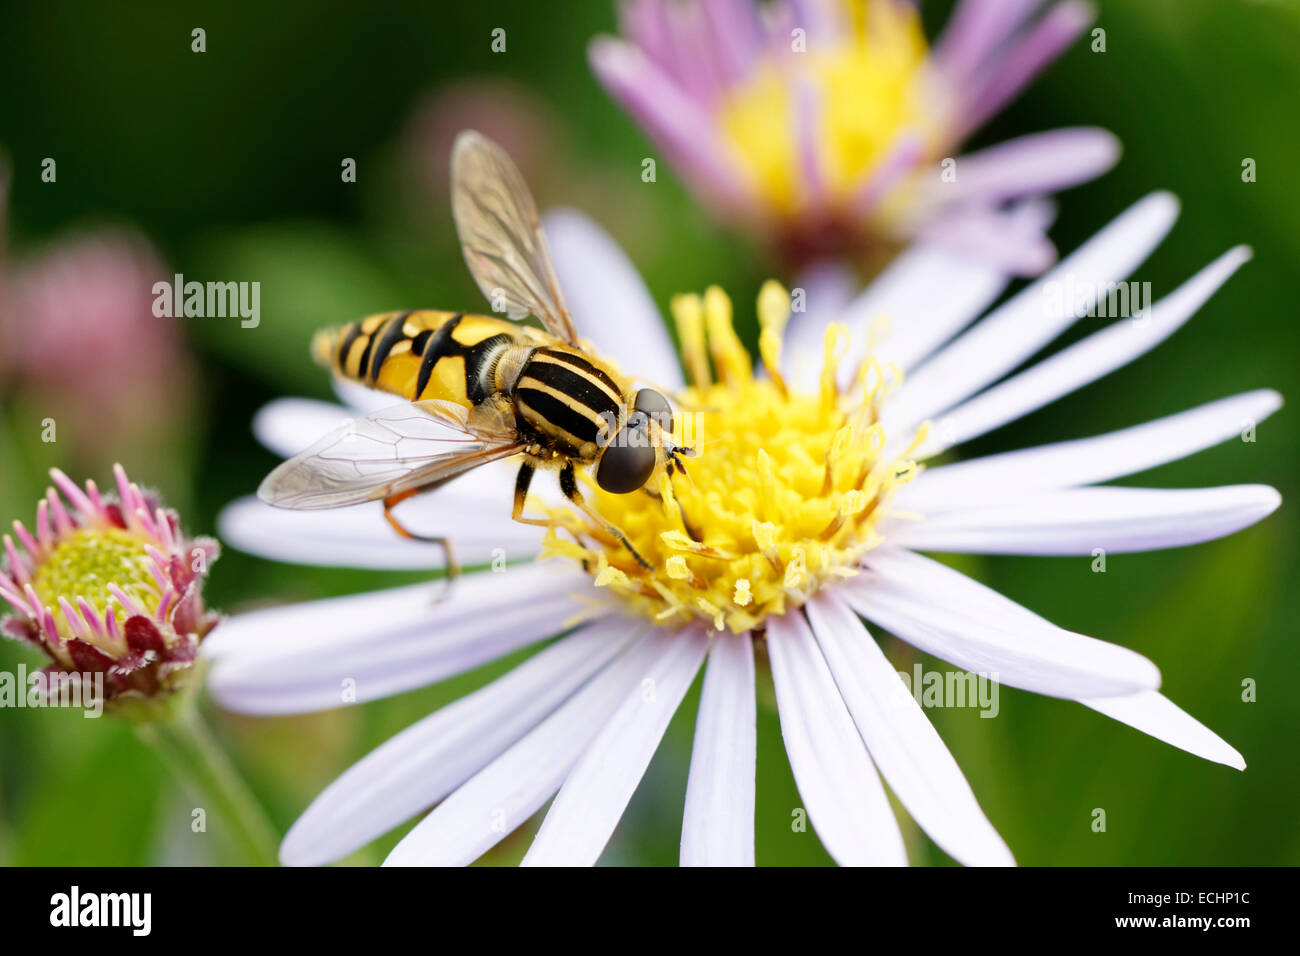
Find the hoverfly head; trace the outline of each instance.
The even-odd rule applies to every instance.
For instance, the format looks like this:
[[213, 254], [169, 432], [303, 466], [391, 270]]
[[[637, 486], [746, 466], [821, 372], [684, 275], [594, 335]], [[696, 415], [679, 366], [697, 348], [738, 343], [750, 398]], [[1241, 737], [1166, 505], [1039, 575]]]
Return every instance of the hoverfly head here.
[[605, 446], [595, 473], [596, 482], [603, 490], [615, 494], [625, 494], [640, 489], [650, 480], [661, 460], [660, 449], [668, 460], [675, 461], [678, 447], [673, 438], [673, 412], [666, 398], [653, 389], [641, 389], [636, 393], [631, 410], [621, 427], [613, 431], [613, 437]]

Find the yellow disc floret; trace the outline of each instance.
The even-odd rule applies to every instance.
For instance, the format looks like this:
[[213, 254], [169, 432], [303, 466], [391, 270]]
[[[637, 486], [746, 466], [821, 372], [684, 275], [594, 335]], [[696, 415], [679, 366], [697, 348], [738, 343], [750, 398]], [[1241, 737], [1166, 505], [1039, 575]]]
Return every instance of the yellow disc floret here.
[[[854, 29], [823, 48], [821, 37], [792, 35], [790, 50], [772, 54], [747, 82], [733, 90], [721, 108], [720, 121], [739, 157], [744, 159], [762, 196], [779, 211], [789, 215], [803, 206], [806, 176], [801, 173], [798, 138], [790, 135], [791, 117], [799, 116], [815, 125], [811, 131], [823, 177], [832, 197], [843, 200], [882, 160], [904, 129], [930, 131], [936, 120], [918, 88], [928, 50], [916, 12], [910, 5], [876, 0], [866, 3], [845, 5], [854, 16]], [[801, 89], [811, 95], [811, 105], [800, 100]]]
[[769, 282], [759, 295], [760, 349], [767, 375], [755, 376], [749, 355], [732, 330], [730, 301], [720, 289], [676, 298], [672, 304], [691, 384], [677, 397], [677, 441], [696, 452], [685, 473], [663, 474], [644, 491], [618, 496], [590, 487], [598, 512], [621, 529], [650, 566], [642, 567], [624, 547], [566, 509], [552, 510], [556, 525], [547, 537], [549, 551], [578, 559], [594, 574], [595, 583], [659, 622], [682, 623], [697, 617], [716, 630], [744, 631], [762, 626], [766, 617], [802, 604], [823, 585], [855, 574], [863, 554], [880, 541], [874, 528], [894, 490], [917, 473], [914, 462], [886, 454], [885, 435], [876, 417], [881, 398], [898, 380], [869, 361], [859, 370], [853, 389], [843, 394], [837, 384], [838, 356], [848, 336], [843, 327], [831, 326], [826, 336], [827, 362], [818, 392], [806, 395], [789, 388], [779, 372], [780, 340], [791, 299], [777, 283]]
[[33, 573], [32, 586], [43, 605], [57, 607], [60, 597], [74, 595], [85, 599], [96, 612], [103, 613], [112, 605], [119, 615], [124, 610], [110, 593], [109, 586], [115, 584], [130, 598], [142, 607], [155, 608], [161, 596], [161, 590], [150, 569], [154, 565], [139, 535], [119, 528], [98, 527], [77, 529], [57, 544]]

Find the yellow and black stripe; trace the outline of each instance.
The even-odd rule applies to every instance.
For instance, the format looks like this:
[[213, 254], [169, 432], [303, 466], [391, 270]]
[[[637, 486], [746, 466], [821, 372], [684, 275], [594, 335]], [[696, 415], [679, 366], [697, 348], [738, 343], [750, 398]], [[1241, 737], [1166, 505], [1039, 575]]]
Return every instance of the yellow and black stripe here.
[[491, 370], [501, 351], [515, 341], [518, 328], [511, 323], [489, 317], [433, 309], [377, 314], [342, 327], [319, 333], [312, 347], [318, 359], [339, 376], [410, 400], [443, 399], [469, 407], [483, 400], [493, 389]]
[[623, 401], [621, 390], [609, 374], [578, 353], [567, 349], [544, 347], [533, 352], [516, 383], [513, 397], [523, 433], [532, 430], [543, 444], [571, 457], [588, 458], [594, 454], [602, 427], [615, 424]]
[[[526, 439], [570, 457], [591, 461], [600, 445], [602, 428], [618, 424], [624, 400], [621, 388], [609, 371], [575, 350], [560, 345], [536, 347], [513, 323], [485, 316], [430, 310], [378, 314], [318, 335], [313, 347], [318, 359], [341, 377], [414, 401], [440, 399], [471, 408], [505, 389], [514, 405], [517, 428]], [[498, 381], [498, 364], [511, 347], [519, 348], [505, 368], [519, 372], [514, 382]]]

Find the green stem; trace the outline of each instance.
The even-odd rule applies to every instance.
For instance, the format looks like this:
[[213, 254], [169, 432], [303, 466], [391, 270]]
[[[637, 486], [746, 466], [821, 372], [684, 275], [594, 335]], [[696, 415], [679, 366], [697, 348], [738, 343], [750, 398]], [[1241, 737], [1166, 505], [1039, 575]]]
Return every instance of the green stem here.
[[154, 747], [176, 775], [210, 804], [205, 810], [212, 810], [239, 846], [244, 857], [257, 866], [274, 866], [278, 864], [274, 831], [260, 805], [208, 729], [192, 700], [184, 700], [167, 716], [160, 720], [137, 724], [137, 731], [145, 742]]

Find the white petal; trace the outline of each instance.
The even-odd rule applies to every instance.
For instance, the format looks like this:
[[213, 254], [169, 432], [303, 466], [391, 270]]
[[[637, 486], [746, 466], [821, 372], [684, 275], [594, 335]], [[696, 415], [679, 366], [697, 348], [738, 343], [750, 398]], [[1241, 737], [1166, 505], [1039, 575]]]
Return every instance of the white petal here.
[[446, 706], [399, 733], [352, 766], [318, 796], [288, 832], [279, 852], [285, 865], [321, 865], [342, 858], [443, 798], [540, 722], [621, 649], [621, 635], [606, 624], [595, 623], [547, 647], [505, 675], [472, 694]]
[[[468, 865], [526, 821], [557, 790], [586, 747], [615, 712], [631, 695], [640, 694], [640, 682], [652, 665], [678, 639], [675, 633], [654, 630], [628, 649], [524, 737], [446, 798], [395, 847], [384, 865], [409, 866]], [[623, 619], [623, 634], [644, 630], [642, 622]]]
[[840, 587], [844, 599], [854, 610], [904, 641], [957, 666], [1008, 685], [1047, 695], [1073, 699], [1122, 695], [1158, 687], [1161, 679], [1156, 665], [1132, 650], [1059, 628], [955, 570], [918, 555], [893, 548], [878, 548], [868, 553], [865, 571]]
[[927, 469], [893, 498], [895, 510], [930, 514], [983, 504], [1012, 502], [1030, 492], [1098, 483], [1137, 473], [1186, 456], [1239, 435], [1260, 422], [1283, 404], [1279, 393], [1265, 389], [1232, 396], [1150, 422], [1097, 436], [1034, 447]]
[[1246, 768], [1244, 757], [1216, 734], [1155, 690], [1131, 696], [1081, 700], [1082, 704], [1194, 755], [1241, 770]]
[[354, 382], [336, 376], [332, 380], [332, 387], [344, 405], [356, 414], [367, 414], [387, 408], [399, 403], [400, 399], [389, 393], [366, 387]]
[[883, 361], [893, 361], [905, 369], [978, 315], [1004, 289], [1009, 277], [999, 270], [932, 244], [917, 243], [900, 254], [859, 297], [841, 311], [824, 310], [810, 300], [809, 313], [790, 323], [783, 352], [783, 369], [792, 384], [802, 388], [814, 387], [822, 368], [824, 331], [831, 320], [845, 324], [853, 337], [843, 365], [847, 376], [854, 361], [866, 353], [868, 329], [876, 319], [884, 317], [889, 331], [877, 346]]
[[1009, 503], [942, 512], [918, 521], [890, 520], [879, 529], [892, 543], [919, 550], [989, 554], [1089, 555], [1099, 548], [1112, 553], [1137, 552], [1195, 544], [1232, 534], [1261, 520], [1277, 508], [1281, 499], [1277, 491], [1264, 485], [1237, 485], [1207, 488], [1174, 490], [1119, 487], [1090, 487], [1043, 491], [1025, 495]]
[[685, 800], [679, 863], [684, 866], [754, 866], [755, 849], [756, 709], [753, 643], [751, 635], [723, 633], [715, 636], [701, 693]]
[[1218, 288], [1252, 255], [1244, 245], [1228, 251], [1163, 299], [1153, 304], [1147, 313], [1118, 321], [1075, 343], [1002, 382], [941, 417], [919, 454], [925, 457], [978, 436], [1025, 415], [1096, 380], [1149, 351], [1183, 325]]
[[356, 417], [357, 411], [340, 404], [301, 398], [279, 398], [271, 401], [258, 410], [253, 419], [252, 428], [255, 437], [268, 449], [285, 458], [293, 456], [342, 424]]
[[617, 710], [609, 717], [566, 778], [550, 808], [522, 864], [532, 866], [593, 866], [605, 847], [652, 758], [669, 723], [698, 672], [710, 644], [703, 627], [688, 627], [676, 635], [642, 673], [638, 692], [625, 698]]
[[833, 261], [819, 260], [798, 274], [790, 291], [794, 294], [795, 288], [803, 291], [806, 311], [790, 315], [785, 334], [790, 335], [793, 328], [815, 315], [825, 316], [819, 320], [821, 326], [848, 307], [861, 291], [861, 285], [856, 272], [845, 263]]
[[774, 682], [783, 738], [795, 780], [809, 818], [826, 850], [840, 865], [906, 865], [907, 861], [901, 834], [879, 777], [801, 610], [769, 619], [766, 642]]
[[[881, 415], [889, 432], [908, 432], [923, 420], [935, 416], [1013, 369], [1069, 327], [1096, 297], [1096, 287], [1123, 279], [1147, 257], [1169, 231], [1178, 213], [1178, 203], [1172, 195], [1157, 191], [1132, 206], [1038, 280], [1004, 303], [922, 365], [901, 388]], [[1048, 294], [1070, 283], [1082, 292], [1078, 302], [1066, 303], [1064, 297]]]
[[892, 665], [857, 616], [832, 591], [807, 604], [808, 619], [838, 687], [875, 764], [897, 798], [932, 839], [959, 862], [968, 865], [1014, 865], [1012, 855], [979, 806], [970, 787], [952, 755]]
[[644, 376], [644, 380], [674, 391], [684, 386], [680, 366], [661, 314], [637, 270], [620, 247], [598, 224], [577, 210], [562, 208], [549, 211], [544, 217], [544, 227], [561, 284], [580, 336], [590, 340], [599, 353], [609, 356], [628, 376]]
[[504, 573], [481, 572], [458, 578], [446, 600], [436, 603], [434, 585], [419, 585], [248, 613], [225, 620], [204, 645], [205, 655], [215, 661], [208, 687], [220, 704], [236, 711], [265, 714], [308, 712], [372, 700], [443, 680], [564, 630], [581, 611], [589, 609], [592, 596], [591, 580], [577, 571], [540, 564], [512, 568]]
[[[401, 537], [384, 519], [382, 504], [377, 502], [326, 511], [297, 511], [275, 508], [251, 496], [229, 503], [218, 516], [218, 531], [223, 542], [237, 549], [266, 558], [298, 564], [391, 570], [430, 570], [443, 568], [444, 553], [440, 545]], [[394, 511], [400, 520], [415, 533], [450, 536], [456, 559], [464, 568], [500, 560], [510, 563], [539, 554], [545, 529], [511, 520], [511, 472], [485, 466], [430, 494], [407, 500]]]
[[[860, 284], [855, 272], [840, 263], [818, 262], [797, 276], [790, 290], [793, 299], [802, 291], [803, 311], [791, 311], [785, 330], [781, 360], [782, 372], [788, 380], [803, 387], [815, 387], [822, 363], [822, 340], [828, 323], [839, 320], [860, 292]], [[865, 334], [865, 329], [854, 329], [856, 333]]]

